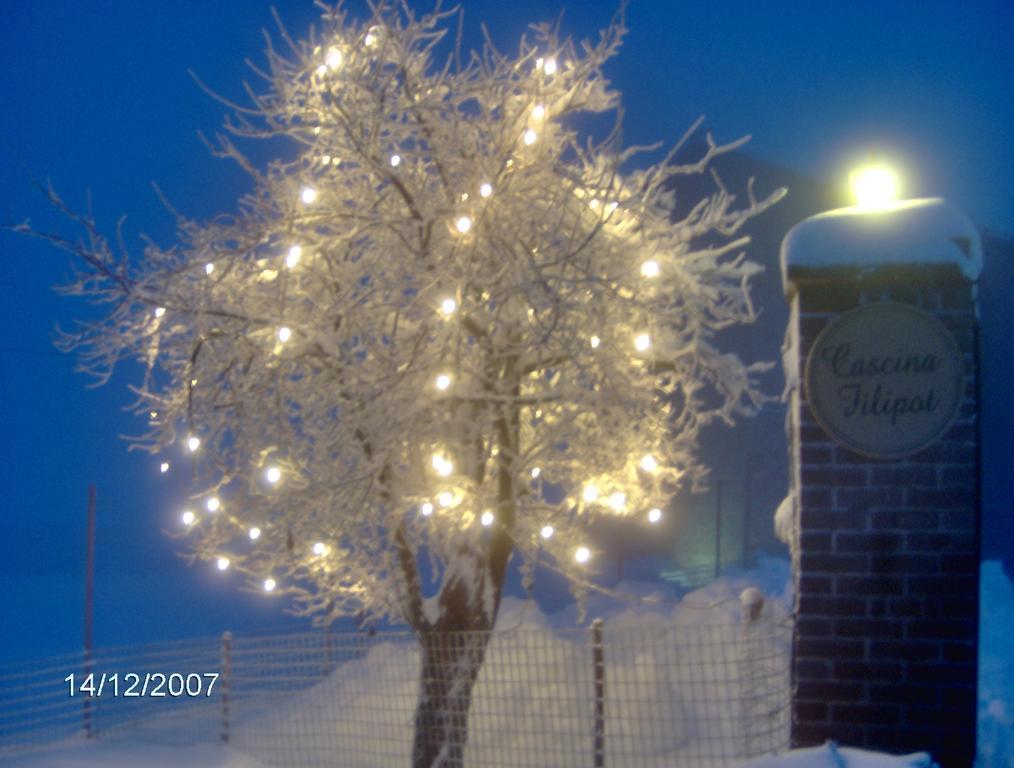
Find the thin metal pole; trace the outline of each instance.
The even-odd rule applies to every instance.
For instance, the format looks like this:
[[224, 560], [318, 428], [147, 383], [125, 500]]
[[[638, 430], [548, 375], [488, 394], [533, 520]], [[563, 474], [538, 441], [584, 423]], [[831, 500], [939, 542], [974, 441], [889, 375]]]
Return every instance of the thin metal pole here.
[[[84, 607], [84, 679], [87, 680], [92, 671], [93, 633], [94, 568], [95, 552], [95, 526], [96, 494], [95, 485], [88, 485], [87, 517], [87, 540]], [[83, 725], [86, 738], [93, 738], [93, 728], [91, 706], [91, 695], [83, 697]]]
[[720, 478], [716, 478], [715, 485], [716, 492], [715, 496], [716, 500], [715, 521], [715, 571], [714, 575], [716, 579], [720, 577], [721, 569], [722, 524], [722, 482]]
[[595, 704], [594, 743], [594, 768], [603, 768], [605, 763], [604, 757], [605, 753], [604, 742], [605, 725], [604, 721], [605, 671], [603, 641], [603, 622], [600, 618], [593, 621], [592, 626]]
[[231, 648], [232, 636], [230, 632], [224, 632], [221, 639], [221, 687], [222, 717], [220, 738], [223, 743], [228, 743], [230, 738], [229, 705], [231, 666]]

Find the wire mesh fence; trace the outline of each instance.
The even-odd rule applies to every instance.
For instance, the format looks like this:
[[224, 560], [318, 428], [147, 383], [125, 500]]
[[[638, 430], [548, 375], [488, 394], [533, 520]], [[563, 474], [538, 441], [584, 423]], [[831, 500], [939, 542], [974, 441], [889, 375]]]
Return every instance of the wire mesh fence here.
[[[451, 757], [461, 754], [464, 766], [562, 768], [716, 766], [788, 746], [790, 624], [765, 610], [762, 616], [739, 622], [726, 611], [686, 620], [647, 616], [584, 628], [555, 629], [537, 621], [494, 632], [420, 637], [412, 633], [342, 634], [320, 631], [303, 634], [219, 638], [106, 650], [89, 660], [78, 654], [0, 673], [0, 695], [5, 703], [0, 720], [0, 755], [48, 746], [73, 736], [179, 746], [220, 741], [274, 768], [388, 768], [411, 765], [414, 747]], [[421, 689], [428, 703], [419, 710]]]

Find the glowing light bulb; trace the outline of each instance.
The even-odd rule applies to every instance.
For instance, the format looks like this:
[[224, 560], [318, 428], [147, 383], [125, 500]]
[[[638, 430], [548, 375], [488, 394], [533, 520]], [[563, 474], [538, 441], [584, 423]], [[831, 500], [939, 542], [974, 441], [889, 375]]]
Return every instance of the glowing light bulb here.
[[378, 39], [378, 35], [379, 31], [377, 27], [372, 27], [367, 33], [364, 38], [364, 45], [368, 47], [372, 47], [377, 43]]
[[336, 70], [341, 67], [343, 60], [343, 55], [339, 49], [331, 47], [328, 51], [327, 55], [325, 59], [325, 64], [332, 70]]
[[491, 184], [487, 183], [483, 183], [480, 187], [480, 196], [484, 198], [488, 198], [492, 193], [493, 189]]
[[154, 315], [156, 318], [160, 318], [164, 316], [166, 311], [166, 307], [159, 307], [154, 310]]
[[490, 526], [494, 520], [494, 516], [492, 512], [486, 509], [483, 513], [480, 519], [481, 524], [484, 526]]
[[544, 64], [544, 58], [540, 57], [536, 59], [535, 65], [536, 69], [540, 70], [543, 68]]
[[458, 232], [462, 234], [467, 234], [470, 230], [473, 223], [471, 218], [467, 216], [460, 216], [455, 222], [455, 227]]
[[643, 456], [640, 462], [640, 467], [647, 472], [654, 472], [658, 467], [658, 462], [651, 454]]
[[258, 539], [261, 535], [262, 531], [259, 527], [251, 527], [248, 533], [250, 539], [254, 541]]
[[589, 202], [589, 206], [593, 211], [598, 209], [601, 205], [600, 201], [596, 198], [592, 198]]
[[626, 495], [623, 493], [618, 491], [611, 494], [607, 499], [606, 504], [615, 511], [618, 512], [622, 511], [625, 507], [626, 503]]
[[217, 566], [218, 570], [222, 571], [226, 570], [229, 566], [230, 562], [229, 558], [225, 557], [219, 557], [217, 560]]
[[607, 215], [611, 214], [615, 211], [618, 206], [618, 202], [611, 202], [606, 206], [605, 211]]
[[169, 471], [170, 467], [170, 463], [168, 462], [162, 462], [160, 465], [160, 472], [162, 473], [166, 473]]
[[441, 374], [436, 377], [435, 383], [436, 389], [443, 391], [448, 389], [451, 383], [451, 377], [446, 374]]
[[542, 538], [547, 539], [551, 538], [554, 533], [554, 529], [552, 525], [546, 525], [541, 528], [540, 534]]
[[590, 558], [591, 553], [589, 549], [585, 547], [579, 547], [575, 552], [574, 556], [576, 561], [579, 563], [586, 563]]
[[851, 174], [849, 178], [851, 188], [859, 206], [873, 209], [886, 207], [898, 197], [899, 189], [899, 181], [895, 172], [883, 165], [869, 165], [858, 169]]
[[268, 482], [274, 484], [280, 481], [281, 475], [281, 470], [276, 466], [272, 466], [267, 469], [265, 475]]
[[582, 494], [583, 500], [587, 503], [593, 503], [599, 498], [599, 491], [597, 486], [590, 484], [585, 487]]
[[446, 477], [452, 474], [454, 469], [453, 463], [441, 455], [435, 454], [432, 458], [432, 466], [440, 476]]
[[331, 160], [331, 155], [327, 154], [325, 154], [321, 156], [321, 161], [322, 165], [326, 165], [330, 164]]
[[181, 518], [183, 523], [188, 526], [192, 525], [196, 521], [196, 516], [194, 512], [190, 510], [186, 510], [182, 513]]
[[295, 245], [290, 248], [286, 257], [286, 266], [291, 269], [297, 265], [302, 256], [302, 249], [300, 245]]
[[537, 139], [537, 135], [536, 131], [532, 129], [527, 129], [523, 136], [523, 140], [526, 145], [531, 145], [535, 143]]
[[316, 73], [320, 78], [326, 75], [328, 70], [327, 66], [321, 63], [316, 69]]
[[601, 339], [597, 336], [591, 336], [589, 341], [592, 348], [594, 349], [600, 347]]
[[216, 512], [220, 507], [220, 500], [216, 497], [213, 496], [206, 501], [206, 507], [209, 512]]
[[545, 61], [543, 69], [547, 75], [552, 75], [556, 73], [557, 69], [557, 63], [555, 58], [550, 58]]
[[199, 449], [201, 442], [199, 438], [195, 436], [190, 436], [187, 441], [187, 447], [190, 452], [195, 452]]
[[313, 553], [318, 556], [322, 556], [326, 553], [327, 549], [326, 545], [322, 542], [316, 542], [313, 546]]
[[539, 477], [541, 473], [541, 469], [538, 467], [536, 467], [531, 470], [531, 477], [534, 479]]
[[263, 588], [265, 592], [271, 592], [275, 589], [277, 585], [275, 580], [271, 578], [267, 578], [263, 583]]
[[660, 272], [659, 264], [653, 260], [649, 260], [644, 262], [641, 266], [640, 271], [642, 276], [646, 278], [653, 278], [658, 276]]
[[291, 329], [285, 326], [283, 326], [278, 329], [277, 334], [279, 341], [283, 343], [287, 342], [291, 337]]
[[453, 495], [449, 492], [444, 492], [438, 493], [437, 499], [438, 503], [443, 507], [450, 507], [453, 503]]
[[308, 186], [302, 188], [301, 194], [301, 198], [304, 203], [309, 205], [315, 202], [318, 195], [317, 190]]
[[392, 167], [397, 167], [401, 162], [401, 157], [397, 154], [393, 154], [390, 159], [390, 163]]
[[648, 513], [647, 518], [650, 523], [656, 523], [660, 521], [662, 517], [662, 511], [658, 508], [652, 508]]
[[538, 104], [533, 108], [532, 113], [532, 117], [537, 120], [543, 119], [545, 115], [545, 108], [543, 104]]
[[445, 298], [441, 303], [440, 308], [442, 313], [449, 316], [455, 312], [457, 308], [457, 303], [455, 299], [451, 298]]
[[650, 335], [646, 333], [642, 333], [635, 337], [634, 343], [636, 350], [643, 352], [649, 349], [651, 345]]
[[215, 266], [213, 263], [210, 262], [205, 265], [205, 271], [207, 275], [211, 275], [214, 272]]
[[432, 503], [427, 502], [421, 505], [420, 510], [421, 514], [425, 516], [430, 516], [434, 509]]

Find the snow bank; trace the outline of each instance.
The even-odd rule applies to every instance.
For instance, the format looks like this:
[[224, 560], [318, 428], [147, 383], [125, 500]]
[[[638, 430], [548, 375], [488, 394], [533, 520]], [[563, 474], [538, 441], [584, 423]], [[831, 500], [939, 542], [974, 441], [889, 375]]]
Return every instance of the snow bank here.
[[1014, 641], [1014, 586], [999, 561], [985, 561], [981, 569], [981, 611], [980, 634], [978, 739], [979, 768], [1014, 768]]
[[820, 747], [794, 750], [781, 754], [762, 757], [742, 764], [739, 768], [937, 768], [935, 764], [927, 753], [919, 753], [902, 756], [895, 756], [847, 747], [838, 747], [832, 742]]
[[260, 762], [236, 751], [219, 745], [203, 745], [184, 748], [173, 748], [148, 745], [106, 744], [81, 740], [74, 744], [0, 762], [3, 768], [268, 768]]

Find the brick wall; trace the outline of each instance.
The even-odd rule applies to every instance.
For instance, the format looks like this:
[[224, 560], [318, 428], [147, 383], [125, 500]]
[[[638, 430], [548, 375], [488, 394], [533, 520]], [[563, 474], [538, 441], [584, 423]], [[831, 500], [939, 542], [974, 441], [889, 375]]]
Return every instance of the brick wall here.
[[976, 418], [976, 320], [972, 287], [956, 268], [923, 266], [917, 269], [894, 267], [861, 274], [842, 270], [793, 274], [792, 320], [799, 337], [800, 371], [816, 335], [844, 310], [881, 299], [909, 303], [934, 314], [950, 329], [964, 357], [966, 392], [959, 416], [945, 435], [925, 450], [900, 460], [879, 460], [861, 456], [835, 443], [813, 418], [802, 386], [790, 405], [789, 432], [798, 461], [795, 476], [800, 502], [795, 558], [797, 624], [794, 641], [793, 743], [799, 747], [828, 741], [895, 752], [929, 750], [943, 766], [972, 766], [975, 750], [979, 562], [978, 445]]

